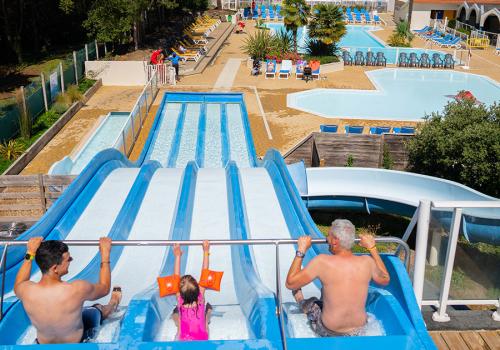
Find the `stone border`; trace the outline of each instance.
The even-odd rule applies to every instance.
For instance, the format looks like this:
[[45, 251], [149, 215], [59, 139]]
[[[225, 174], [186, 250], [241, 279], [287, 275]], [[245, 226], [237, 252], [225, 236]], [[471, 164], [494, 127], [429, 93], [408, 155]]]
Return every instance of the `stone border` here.
[[100, 78], [94, 85], [85, 92], [81, 101], [78, 101], [72, 104], [66, 112], [34, 143], [2, 174], [4, 175], [18, 175], [36, 156], [50, 141], [85, 104], [95, 93], [102, 85], [102, 81]]

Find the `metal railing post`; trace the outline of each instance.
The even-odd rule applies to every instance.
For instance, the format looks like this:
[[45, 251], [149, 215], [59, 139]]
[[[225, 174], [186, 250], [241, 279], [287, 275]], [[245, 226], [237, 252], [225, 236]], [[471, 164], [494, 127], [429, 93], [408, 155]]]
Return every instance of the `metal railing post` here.
[[86, 61], [89, 61], [88, 49], [88, 45], [86, 43], [85, 46], [85, 55]]
[[75, 75], [75, 82], [77, 86], [78, 84], [78, 75], [77, 66], [76, 51], [73, 51], [73, 59]]
[[456, 249], [459, 233], [461, 217], [462, 217], [462, 208], [455, 208], [453, 213], [452, 222], [450, 229], [450, 234], [448, 244], [448, 250], [444, 267], [445, 271], [440, 290], [439, 309], [432, 314], [432, 319], [437, 322], [447, 322], [451, 319], [446, 313], [447, 302], [448, 300], [455, 257]]
[[7, 252], [9, 245], [5, 244], [3, 252], [0, 261], [0, 268], [2, 272], [1, 277], [2, 285], [1, 289], [0, 304], [0, 320], [4, 319], [3, 318], [3, 305], [5, 289], [5, 282], [6, 268], [7, 256]]
[[44, 74], [42, 73], [40, 74], [41, 78], [41, 81], [43, 97], [45, 110], [47, 113], [48, 109], [48, 103], [46, 87]]
[[430, 219], [431, 204], [429, 200], [421, 200], [418, 209], [418, 217], [416, 241], [415, 252], [415, 257], [413, 279], [413, 287], [418, 306], [421, 308], [423, 296], [423, 290], [425, 275], [425, 269], [428, 235]]
[[61, 93], [64, 93], [64, 77], [63, 73], [64, 75], [62, 63], [61, 61], [59, 64], [60, 75], [61, 85]]
[[278, 303], [277, 312], [279, 320], [281, 336], [282, 338], [283, 350], [287, 350], [286, 332], [285, 329], [284, 321], [282, 304], [281, 283], [280, 267], [279, 250], [280, 246], [278, 241], [275, 244], [275, 253], [276, 265], [275, 269], [276, 273], [276, 281], [277, 301]]
[[127, 152], [126, 148], [125, 137], [124, 130], [122, 130], [122, 138], [123, 152], [125, 156], [127, 156]]
[[95, 47], [96, 51], [96, 60], [99, 60], [99, 53], [97, 40], [94, 40]]

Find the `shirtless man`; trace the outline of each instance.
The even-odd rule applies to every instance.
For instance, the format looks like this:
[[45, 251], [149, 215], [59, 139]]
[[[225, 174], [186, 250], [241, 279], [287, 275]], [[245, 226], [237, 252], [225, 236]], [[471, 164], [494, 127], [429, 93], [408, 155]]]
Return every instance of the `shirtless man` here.
[[[311, 239], [308, 235], [300, 237], [298, 241], [298, 249], [287, 276], [286, 287], [291, 289], [296, 301], [307, 315], [313, 329], [320, 337], [357, 335], [367, 321], [367, 315], [365, 309], [369, 283], [372, 279], [380, 285], [387, 285], [390, 281], [389, 274], [377, 251], [373, 236], [367, 235], [361, 236], [360, 246], [369, 250], [371, 256], [364, 255], [356, 256], [351, 251], [355, 237], [355, 227], [350, 221], [337, 219], [332, 223], [327, 239], [330, 251], [333, 255], [320, 254], [311, 261], [305, 268], [301, 269], [302, 259], [311, 245]], [[305, 300], [300, 288], [310, 283], [316, 278], [320, 278], [323, 288], [321, 301], [315, 297]]]
[[[67, 244], [59, 241], [51, 240], [42, 242], [43, 237], [34, 237], [28, 241], [25, 259], [17, 275], [14, 287], [15, 294], [21, 301], [32, 323], [37, 330], [37, 343], [43, 344], [60, 343], [76, 343], [83, 342], [93, 337], [96, 327], [116, 309], [121, 299], [121, 287], [114, 287], [110, 302], [106, 305], [96, 304], [91, 307], [82, 307], [85, 300], [96, 300], [109, 294], [111, 281], [110, 266], [111, 239], [106, 237], [100, 238], [99, 247], [101, 258], [99, 281], [96, 285], [83, 280], [76, 280], [72, 282], [61, 281], [61, 277], [67, 274], [70, 263], [73, 259], [70, 255]], [[39, 283], [30, 281], [31, 268], [33, 259], [35, 259], [42, 273]]]

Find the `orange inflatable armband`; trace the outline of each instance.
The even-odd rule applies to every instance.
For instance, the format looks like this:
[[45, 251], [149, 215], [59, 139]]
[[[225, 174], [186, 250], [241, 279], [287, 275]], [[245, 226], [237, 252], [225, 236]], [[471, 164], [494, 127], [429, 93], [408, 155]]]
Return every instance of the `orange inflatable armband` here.
[[177, 293], [179, 290], [180, 276], [178, 275], [169, 275], [171, 276], [159, 277], [157, 279], [158, 284], [159, 288], [159, 291], [160, 297], [165, 297], [165, 296]]
[[199, 280], [199, 285], [205, 288], [220, 291], [220, 287], [221, 281], [223, 274], [223, 272], [214, 271], [207, 269], [203, 269], [201, 275], [200, 282]]

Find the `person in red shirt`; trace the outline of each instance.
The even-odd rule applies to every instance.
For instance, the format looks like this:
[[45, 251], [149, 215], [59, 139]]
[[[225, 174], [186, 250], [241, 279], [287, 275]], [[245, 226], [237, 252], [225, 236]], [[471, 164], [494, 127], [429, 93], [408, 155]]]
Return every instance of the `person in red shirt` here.
[[153, 52], [150, 59], [150, 63], [153, 64], [162, 64], [164, 60], [164, 55], [162, 47], [157, 50], [153, 51]]

